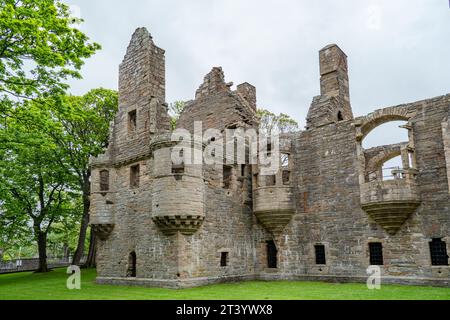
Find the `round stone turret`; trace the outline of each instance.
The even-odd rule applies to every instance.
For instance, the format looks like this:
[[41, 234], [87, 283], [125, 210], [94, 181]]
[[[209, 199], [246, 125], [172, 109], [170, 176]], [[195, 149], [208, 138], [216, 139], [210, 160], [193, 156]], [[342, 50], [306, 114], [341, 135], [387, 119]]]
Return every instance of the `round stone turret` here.
[[277, 167], [272, 173], [265, 171], [261, 165], [257, 165], [257, 174], [254, 181], [255, 188], [253, 197], [254, 201], [253, 212], [264, 227], [275, 236], [281, 234], [286, 226], [291, 220], [295, 212], [293, 197], [293, 193], [291, 185], [291, 171], [292, 163], [290, 155], [290, 140], [285, 137], [280, 137], [280, 147], [274, 150], [266, 151], [271, 157], [279, 157], [279, 165], [271, 163]]
[[[153, 196], [152, 205], [152, 220], [165, 235], [172, 235], [178, 232], [187, 235], [191, 235], [197, 231], [201, 225], [205, 217], [204, 208], [205, 186], [202, 171], [201, 156], [199, 165], [191, 162], [189, 155], [195, 152], [202, 152], [202, 144], [195, 144], [181, 148], [176, 141], [171, 141], [170, 134], [155, 137], [151, 145], [152, 152], [154, 159], [152, 192]], [[172, 158], [182, 156], [185, 160], [181, 163], [173, 163]]]

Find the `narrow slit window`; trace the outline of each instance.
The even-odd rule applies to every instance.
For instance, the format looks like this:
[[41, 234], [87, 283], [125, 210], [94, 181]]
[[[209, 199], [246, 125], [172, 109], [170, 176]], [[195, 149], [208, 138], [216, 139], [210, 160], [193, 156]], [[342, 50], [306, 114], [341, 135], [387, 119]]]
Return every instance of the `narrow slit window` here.
[[369, 243], [370, 264], [371, 265], [384, 265], [383, 258], [382, 243], [376, 242], [374, 243]]
[[241, 177], [244, 177], [245, 175], [245, 169], [246, 165], [245, 164], [241, 164]]
[[133, 110], [128, 113], [128, 131], [130, 132], [134, 132], [136, 131], [137, 119], [137, 111], [135, 110]]
[[315, 256], [316, 264], [320, 265], [324, 265], [326, 264], [325, 247], [324, 245], [315, 245]]
[[445, 266], [449, 265], [448, 261], [449, 257], [447, 252], [446, 243], [439, 238], [434, 238], [429, 244], [430, 248], [431, 260], [433, 266]]
[[267, 242], [267, 258], [268, 268], [277, 268], [277, 249], [274, 241], [272, 240], [268, 241]]
[[284, 185], [289, 185], [290, 183], [290, 171], [288, 170], [284, 170], [282, 173], [283, 186]]
[[139, 181], [140, 169], [139, 165], [135, 165], [130, 167], [130, 186], [133, 187], [139, 187]]
[[232, 171], [232, 167], [230, 166], [225, 166], [227, 165], [223, 166], [223, 188], [228, 189], [230, 188], [231, 183]]
[[228, 262], [228, 252], [221, 252], [221, 255], [220, 266], [223, 267], [227, 266]]
[[100, 191], [108, 191], [109, 189], [109, 171], [107, 170], [101, 170], [100, 173]]

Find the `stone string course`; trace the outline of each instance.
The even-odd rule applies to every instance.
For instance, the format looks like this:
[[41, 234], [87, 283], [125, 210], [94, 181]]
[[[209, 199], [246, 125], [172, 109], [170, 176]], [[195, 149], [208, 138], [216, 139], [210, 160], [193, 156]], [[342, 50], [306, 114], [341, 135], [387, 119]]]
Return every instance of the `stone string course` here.
[[[229, 183], [223, 183], [223, 165], [185, 165], [181, 172], [173, 173], [171, 161], [170, 125], [165, 98], [165, 51], [157, 47], [146, 29], [140, 28], [134, 33], [119, 71], [119, 111], [112, 126], [109, 146], [104, 155], [92, 160], [92, 190], [90, 223], [100, 236], [97, 253], [98, 283], [106, 283], [179, 288], [228, 281], [263, 279], [323, 280], [335, 282], [366, 281], [369, 262], [368, 242], [382, 242], [384, 263], [381, 267], [384, 283], [399, 283], [450, 286], [449, 266], [431, 266], [429, 243], [432, 238], [443, 238], [450, 253], [450, 95], [377, 110], [369, 115], [355, 118], [350, 103], [347, 58], [338, 46], [330, 45], [319, 51], [321, 95], [314, 98], [307, 119], [307, 130], [284, 135], [282, 149], [289, 154], [289, 183], [283, 184], [281, 170], [275, 175], [275, 185], [267, 185], [258, 165], [232, 166]], [[236, 91], [226, 81], [221, 67], [216, 67], [208, 74], [178, 120], [177, 127], [193, 130], [194, 121], [203, 121], [203, 129], [255, 128], [259, 125], [256, 113], [256, 88], [248, 83], [238, 84]], [[364, 150], [361, 141], [375, 127], [392, 120], [406, 120], [410, 141]], [[414, 162], [405, 171], [407, 176], [392, 182], [366, 179], [369, 171], [378, 170], [383, 161], [406, 151], [411, 153]], [[268, 269], [267, 243], [270, 239], [275, 242], [277, 250], [277, 269]], [[315, 244], [325, 245], [326, 265], [315, 265]], [[130, 188], [130, 166], [139, 165], [139, 185]], [[100, 192], [100, 170], [109, 170], [109, 190]], [[133, 262], [129, 255], [136, 253], [136, 277], [129, 277]], [[227, 266], [220, 266], [221, 252], [228, 252]], [[129, 123], [136, 111], [136, 126]]]

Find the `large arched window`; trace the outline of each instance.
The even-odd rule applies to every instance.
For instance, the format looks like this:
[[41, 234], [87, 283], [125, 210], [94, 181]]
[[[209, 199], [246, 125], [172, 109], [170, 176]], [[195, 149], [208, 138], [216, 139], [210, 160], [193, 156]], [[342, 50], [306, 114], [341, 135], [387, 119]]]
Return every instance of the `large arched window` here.
[[406, 169], [414, 167], [414, 162], [409, 152], [413, 152], [408, 150], [410, 143], [410, 136], [406, 121], [392, 121], [383, 123], [371, 129], [362, 142], [365, 156], [365, 181], [382, 180], [388, 180], [400, 178], [405, 178], [404, 169]]

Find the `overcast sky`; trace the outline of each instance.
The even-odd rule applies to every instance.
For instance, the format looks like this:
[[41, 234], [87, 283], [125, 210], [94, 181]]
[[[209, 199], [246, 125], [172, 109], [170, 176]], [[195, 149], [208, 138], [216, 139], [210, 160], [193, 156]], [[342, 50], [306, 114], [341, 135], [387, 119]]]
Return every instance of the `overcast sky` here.
[[[314, 0], [281, 0], [273, 1], [251, 0], [132, 0], [128, 1], [108, 0], [72, 0], [67, 2], [85, 21], [80, 27], [92, 40], [101, 44], [103, 49], [86, 62], [82, 70], [83, 79], [71, 82], [73, 94], [83, 94], [92, 88], [101, 87], [117, 89], [118, 69], [133, 31], [142, 25], [149, 30], [156, 44], [166, 50], [166, 102], [192, 99], [205, 74], [214, 66], [222, 66], [227, 80], [236, 85], [246, 81], [256, 86], [258, 106], [277, 112], [287, 113], [297, 120], [303, 129], [307, 112], [313, 97], [319, 94], [318, 50], [330, 43], [337, 43], [348, 55], [351, 103], [355, 116], [363, 115], [379, 108], [450, 93], [450, 9], [448, 0]], [[386, 141], [393, 137], [384, 130], [383, 144], [399, 141]], [[376, 140], [383, 137], [382, 131]]]

